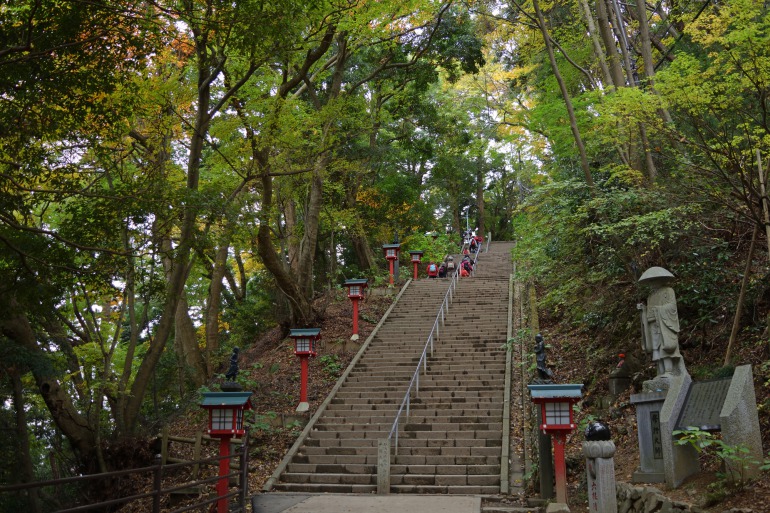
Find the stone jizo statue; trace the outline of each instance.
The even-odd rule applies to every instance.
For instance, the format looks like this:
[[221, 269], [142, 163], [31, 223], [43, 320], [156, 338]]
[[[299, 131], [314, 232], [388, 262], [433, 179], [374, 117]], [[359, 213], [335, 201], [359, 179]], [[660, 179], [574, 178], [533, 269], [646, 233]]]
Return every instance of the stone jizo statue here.
[[652, 290], [647, 299], [646, 304], [641, 303], [636, 307], [641, 310], [642, 346], [645, 351], [657, 365], [657, 376], [666, 377], [681, 375], [683, 368], [682, 356], [679, 351], [678, 334], [680, 329], [674, 290], [667, 284], [675, 278], [669, 271], [661, 267], [652, 267], [643, 273], [638, 282], [650, 285]]

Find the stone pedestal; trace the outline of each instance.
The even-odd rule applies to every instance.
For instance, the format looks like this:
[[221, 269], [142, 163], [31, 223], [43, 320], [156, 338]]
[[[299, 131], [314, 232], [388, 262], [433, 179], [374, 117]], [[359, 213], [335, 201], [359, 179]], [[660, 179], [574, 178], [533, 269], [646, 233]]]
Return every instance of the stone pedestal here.
[[614, 463], [613, 457], [616, 449], [613, 441], [587, 441], [583, 443], [583, 452], [586, 458], [586, 466], [589, 504], [589, 508], [592, 513], [614, 513], [618, 512]]
[[661, 426], [660, 415], [666, 396], [666, 391], [635, 394], [631, 395], [630, 401], [636, 408], [637, 431], [640, 454], [640, 467], [633, 475], [632, 482], [639, 483], [659, 483], [665, 481]]

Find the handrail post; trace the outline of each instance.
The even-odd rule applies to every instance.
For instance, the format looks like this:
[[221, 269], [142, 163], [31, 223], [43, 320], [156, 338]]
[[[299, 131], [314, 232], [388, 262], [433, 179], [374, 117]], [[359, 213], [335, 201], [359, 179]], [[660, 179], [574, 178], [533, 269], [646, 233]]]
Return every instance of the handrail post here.
[[154, 476], [153, 483], [153, 488], [154, 492], [153, 499], [153, 505], [152, 509], [153, 513], [160, 513], [161, 492], [162, 484], [162, 476], [163, 460], [162, 456], [159, 454], [155, 456], [156, 467], [153, 472]]

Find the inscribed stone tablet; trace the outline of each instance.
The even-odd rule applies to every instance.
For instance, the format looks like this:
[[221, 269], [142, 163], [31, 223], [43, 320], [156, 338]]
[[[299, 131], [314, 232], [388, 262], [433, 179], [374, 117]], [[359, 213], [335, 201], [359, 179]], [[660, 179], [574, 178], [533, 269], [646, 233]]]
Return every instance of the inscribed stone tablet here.
[[718, 379], [692, 383], [676, 428], [680, 430], [693, 427], [708, 431], [716, 431], [721, 430], [720, 413], [723, 405], [731, 382], [731, 378]]

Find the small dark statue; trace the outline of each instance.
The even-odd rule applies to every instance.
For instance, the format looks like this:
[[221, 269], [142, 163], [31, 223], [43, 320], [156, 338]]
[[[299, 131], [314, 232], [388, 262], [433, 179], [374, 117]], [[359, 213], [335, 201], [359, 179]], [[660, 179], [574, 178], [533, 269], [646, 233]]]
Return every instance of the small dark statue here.
[[233, 382], [236, 380], [238, 372], [238, 366], [239, 348], [234, 346], [230, 361], [230, 365], [228, 370], [225, 375], [225, 379], [228, 381]]
[[535, 337], [536, 345], [535, 343], [536, 364], [538, 379], [544, 383], [549, 383], [552, 381], [553, 375], [552, 371], [547, 367], [546, 360], [545, 343], [542, 335], [538, 333]]

